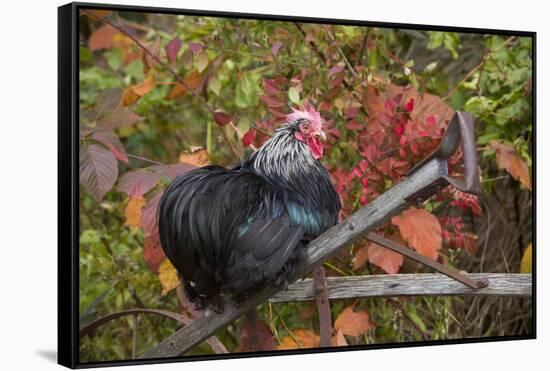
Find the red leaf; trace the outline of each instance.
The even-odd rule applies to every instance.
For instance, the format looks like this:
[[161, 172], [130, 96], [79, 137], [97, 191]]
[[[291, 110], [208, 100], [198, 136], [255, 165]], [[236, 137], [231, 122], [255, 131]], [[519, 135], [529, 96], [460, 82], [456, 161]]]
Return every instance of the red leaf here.
[[158, 64], [158, 63], [157, 59], [160, 57], [161, 47], [160, 43], [160, 39], [158, 39], [154, 41], [149, 45], [148, 49], [150, 53], [143, 53], [143, 57], [142, 59], [144, 66], [144, 72], [146, 73], [152, 68]]
[[182, 41], [180, 38], [176, 37], [176, 38], [172, 39], [166, 46], [165, 48], [167, 57], [169, 62], [173, 62], [177, 59], [177, 55], [180, 50], [182, 46]]
[[203, 46], [201, 43], [197, 43], [191, 42], [188, 44], [188, 48], [195, 54], [199, 53], [203, 48]]
[[343, 71], [344, 69], [344, 65], [342, 64], [338, 64], [329, 69], [328, 73], [328, 77], [332, 76]]
[[161, 173], [148, 171], [144, 169], [140, 169], [131, 171], [124, 174], [120, 179], [118, 185], [118, 190], [125, 193], [129, 196], [133, 197], [138, 196], [142, 196], [156, 186], [161, 177]]
[[118, 168], [116, 159], [112, 152], [100, 145], [93, 144], [89, 145], [81, 145], [80, 148], [79, 170], [81, 183], [93, 196], [98, 202], [102, 200], [105, 195], [112, 187], [116, 181], [118, 174]]
[[103, 132], [98, 132], [94, 133], [90, 136], [93, 140], [97, 141], [105, 145], [113, 154], [117, 159], [127, 164], [128, 164], [128, 158], [126, 153], [123, 147], [121, 142], [115, 134], [111, 132], [105, 132], [101, 131]]
[[411, 112], [413, 111], [414, 107], [414, 100], [412, 97], [405, 105], [405, 110], [410, 113]]
[[348, 107], [344, 112], [345, 117], [348, 118], [353, 118], [357, 116], [359, 112], [358, 108], [356, 107]]
[[220, 111], [216, 111], [215, 113], [214, 111], [214, 119], [217, 124], [221, 126], [227, 125], [229, 123], [233, 120], [233, 116], [226, 113]]
[[270, 327], [263, 321], [258, 319], [253, 326], [255, 327], [251, 329], [247, 320], [241, 327], [242, 341], [240, 351], [246, 352], [249, 351], [264, 351], [273, 350], [275, 346], [275, 342]]
[[345, 127], [350, 130], [359, 130], [363, 128], [364, 126], [364, 125], [354, 119], [352, 119], [346, 123]]
[[157, 214], [159, 202], [163, 192], [157, 192], [154, 196], [150, 198], [142, 209], [141, 214], [141, 226], [147, 236], [152, 237], [159, 234], [158, 233]]
[[340, 74], [342, 75], [336, 75], [330, 82], [330, 86], [333, 88], [340, 86], [343, 83], [344, 79], [344, 74]]
[[158, 233], [155, 233], [154, 235], [146, 237], [144, 241], [144, 245], [143, 252], [144, 260], [149, 270], [155, 274], [158, 270], [160, 265], [165, 258], [165, 255], [162, 249], [159, 238]]
[[276, 42], [272, 45], [271, 50], [274, 56], [278, 56], [277, 55], [280, 49], [283, 45], [284, 44], [280, 42]]
[[265, 96], [265, 95], [260, 97], [268, 107], [277, 108], [279, 108], [284, 107], [285, 103], [284, 101], [270, 96]]
[[369, 243], [368, 248], [368, 258], [369, 262], [379, 267], [389, 274], [396, 274], [399, 270], [402, 265], [404, 260], [402, 255], [392, 251], [377, 244], [373, 243]]
[[257, 130], [253, 128], [250, 128], [244, 135], [242, 139], [242, 142], [243, 146], [247, 147], [252, 144], [252, 143], [255, 139], [257, 134]]
[[265, 91], [270, 95], [280, 94], [283, 92], [281, 88], [275, 79], [263, 79], [264, 87]]

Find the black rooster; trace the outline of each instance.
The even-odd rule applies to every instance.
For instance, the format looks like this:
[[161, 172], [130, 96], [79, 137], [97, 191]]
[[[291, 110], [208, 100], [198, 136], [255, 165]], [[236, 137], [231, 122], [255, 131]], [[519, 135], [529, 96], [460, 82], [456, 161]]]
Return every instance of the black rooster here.
[[304, 254], [305, 245], [337, 222], [341, 204], [327, 171], [320, 161], [323, 150], [320, 138], [325, 138], [320, 114], [310, 107], [307, 111], [295, 111], [287, 116], [287, 120], [263, 146], [235, 167], [228, 169], [217, 166], [207, 166], [182, 174], [164, 191], [159, 208], [159, 230], [161, 243], [166, 255], [181, 276], [187, 296], [200, 308], [211, 307], [218, 311], [223, 310], [223, 294], [238, 302], [266, 285], [286, 285]]

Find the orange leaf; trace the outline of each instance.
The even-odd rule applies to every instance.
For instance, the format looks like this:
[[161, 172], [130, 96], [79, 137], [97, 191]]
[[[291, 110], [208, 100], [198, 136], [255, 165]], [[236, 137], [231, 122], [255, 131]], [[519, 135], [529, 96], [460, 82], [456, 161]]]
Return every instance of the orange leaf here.
[[346, 346], [348, 345], [343, 333], [342, 330], [338, 330], [336, 334], [336, 335], [331, 338], [331, 345], [334, 346]]
[[114, 36], [120, 33], [114, 28], [109, 25], [103, 25], [92, 32], [88, 41], [88, 46], [91, 51], [95, 51], [105, 49], [110, 49], [113, 44], [113, 40]]
[[133, 91], [132, 87], [129, 87], [124, 90], [122, 97], [122, 102], [123, 106], [128, 106], [136, 102], [140, 97], [140, 96]]
[[125, 224], [129, 226], [140, 227], [141, 211], [142, 208], [145, 204], [145, 199], [141, 195], [137, 197], [131, 197], [125, 210], [125, 215], [126, 219]]
[[186, 163], [200, 167], [210, 164], [210, 156], [205, 148], [199, 147], [191, 147], [191, 153], [183, 152], [180, 154], [179, 161], [183, 163]]
[[176, 84], [171, 90], [166, 97], [167, 100], [171, 100], [183, 95], [187, 92], [187, 90], [185, 86], [181, 84]]
[[345, 308], [339, 315], [336, 320], [334, 324], [334, 330], [341, 331], [343, 335], [356, 336], [361, 336], [369, 330], [375, 327], [370, 318], [369, 314], [365, 311], [354, 312], [354, 305]]
[[319, 347], [320, 343], [320, 337], [311, 331], [303, 329], [297, 329], [292, 332], [293, 336], [287, 336], [282, 339], [280, 344], [277, 347], [278, 350], [289, 349], [308, 348], [312, 348]]
[[153, 75], [149, 75], [142, 83], [132, 86], [131, 88], [134, 93], [140, 96], [143, 96], [149, 92], [154, 88], [155, 84], [155, 79]]
[[520, 181], [523, 186], [532, 191], [531, 179], [530, 178], [528, 164], [519, 156], [514, 148], [508, 145], [500, 143], [496, 141], [491, 141], [490, 146], [496, 153], [497, 164], [500, 169], [504, 169], [517, 180]]
[[362, 246], [356, 253], [353, 259], [353, 263], [352, 270], [356, 271], [362, 268], [366, 263], [368, 259], [368, 250], [367, 246]]
[[203, 76], [199, 73], [197, 69], [193, 69], [184, 79], [184, 80], [187, 85], [190, 89], [195, 90], [200, 86], [203, 80]]
[[392, 217], [392, 224], [398, 226], [402, 237], [417, 251], [421, 254], [432, 259], [437, 259], [442, 243], [441, 230], [441, 226], [438, 219], [431, 213], [423, 209], [417, 209], [413, 207], [405, 211], [399, 216]]
[[375, 243], [371, 243], [368, 247], [368, 256], [369, 262], [379, 267], [389, 274], [394, 274], [398, 272], [403, 263], [403, 256], [393, 251], [383, 247]]
[[184, 81], [187, 86], [178, 83], [174, 86], [170, 92], [165, 98], [169, 100], [174, 99], [187, 93], [188, 90], [187, 87], [190, 89], [195, 90], [200, 86], [203, 81], [203, 76], [195, 69], [188, 74], [184, 77]]

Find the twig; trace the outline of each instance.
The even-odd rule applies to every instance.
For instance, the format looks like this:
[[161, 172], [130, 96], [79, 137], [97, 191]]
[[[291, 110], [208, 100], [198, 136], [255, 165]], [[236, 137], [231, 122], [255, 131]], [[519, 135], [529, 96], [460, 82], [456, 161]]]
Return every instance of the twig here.
[[161, 162], [143, 157], [141, 156], [128, 153], [126, 153], [128, 157], [150, 163], [155, 165], [159, 165], [162, 166], [163, 164]]
[[334, 36], [330, 30], [327, 33], [329, 37], [334, 43], [338, 51], [345, 63], [347, 67], [355, 78], [363, 85], [367, 85], [362, 81], [361, 81], [359, 76], [352, 65], [351, 64], [346, 56], [343, 51], [338, 44], [338, 43], [335, 42], [336, 40]]

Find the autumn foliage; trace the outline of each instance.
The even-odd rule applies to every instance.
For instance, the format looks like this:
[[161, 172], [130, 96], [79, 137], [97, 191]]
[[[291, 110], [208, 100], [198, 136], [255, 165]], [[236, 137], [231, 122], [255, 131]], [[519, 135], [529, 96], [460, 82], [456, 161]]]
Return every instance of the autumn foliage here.
[[[508, 185], [518, 192], [530, 192], [531, 182], [529, 92], [521, 90], [532, 74], [528, 66], [515, 64], [513, 53], [531, 49], [529, 42], [518, 38], [507, 41], [501, 37], [434, 32], [411, 33], [400, 30], [272, 22], [230, 21], [217, 18], [161, 16], [162, 26], [144, 14], [101, 12], [82, 13], [80, 58], [81, 68], [80, 146], [81, 220], [81, 311], [91, 316], [131, 306], [152, 306], [182, 312], [190, 310], [175, 293], [180, 279], [162, 252], [156, 227], [156, 214], [162, 189], [181, 173], [212, 163], [229, 166], [265, 143], [292, 108], [314, 106], [322, 113], [328, 138], [324, 145], [323, 161], [343, 202], [342, 220], [402, 180], [410, 169], [436, 149], [455, 110], [470, 110], [477, 118], [478, 141], [485, 192], [492, 192], [492, 178], [509, 174], [515, 182]], [[485, 217], [483, 204], [479, 198], [446, 187], [433, 199], [396, 215], [376, 231], [430, 258], [453, 266], [478, 255], [478, 230], [471, 229], [471, 219]], [[399, 303], [399, 313], [405, 312], [414, 334], [406, 338], [388, 323], [397, 323], [395, 304], [381, 301], [332, 302], [333, 346], [419, 339], [418, 328], [428, 334], [436, 334], [418, 313], [423, 303]], [[237, 324], [239, 330], [230, 329], [219, 336], [231, 351], [307, 348], [319, 347], [318, 319], [310, 304], [288, 304], [284, 307], [264, 306], [255, 327], [261, 339], [260, 345], [251, 341], [249, 324]], [[415, 272], [420, 268], [406, 263], [402, 256], [371, 242], [359, 241], [326, 263], [327, 275], [391, 274]], [[486, 61], [462, 82], [463, 71], [445, 72], [437, 59], [416, 68], [414, 58], [424, 60], [437, 51], [443, 60], [461, 59], [459, 43], [480, 45], [477, 59]], [[81, 350], [89, 359], [124, 358], [125, 347], [105, 355], [90, 341], [81, 344]], [[487, 55], [517, 71], [508, 86]], [[141, 341], [144, 348], [149, 346], [174, 328], [152, 322], [157, 334]], [[462, 157], [460, 151], [447, 162], [452, 176], [463, 176]], [[424, 46], [405, 54], [413, 41]], [[490, 108], [501, 116], [489, 116]]]

